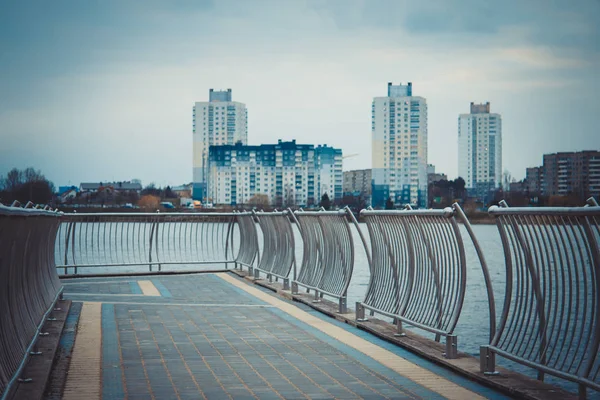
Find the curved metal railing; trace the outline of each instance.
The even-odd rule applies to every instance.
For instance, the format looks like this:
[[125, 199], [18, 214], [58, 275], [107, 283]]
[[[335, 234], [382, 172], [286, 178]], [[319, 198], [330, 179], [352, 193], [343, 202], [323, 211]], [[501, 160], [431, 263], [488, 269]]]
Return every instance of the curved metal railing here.
[[56, 272], [54, 256], [54, 243], [59, 224], [60, 213], [33, 208], [7, 207], [0, 205], [0, 310], [0, 384], [0, 398], [4, 399], [11, 391], [21, 372], [34, 345], [48, 314], [53, 310], [54, 305], [62, 292], [62, 287]]
[[[248, 213], [104, 213], [82, 214], [64, 214], [56, 245], [56, 258], [61, 261], [57, 268], [63, 268], [65, 274], [71, 271], [77, 275], [79, 268], [111, 267], [122, 266], [148, 266], [151, 272], [155, 266], [160, 272], [163, 265], [204, 264], [226, 264], [235, 263], [241, 249], [234, 239], [241, 232], [235, 227], [242, 217], [251, 215]], [[240, 262], [247, 261], [249, 256], [246, 249]], [[243, 243], [254, 246], [251, 240]]]
[[584, 397], [586, 386], [600, 391], [600, 360], [598, 356], [600, 335], [600, 207], [554, 208], [508, 208], [505, 203], [500, 203], [506, 207], [490, 207], [489, 214], [495, 218], [504, 249], [506, 272], [505, 299], [498, 327], [488, 346], [481, 346], [481, 371], [487, 373], [493, 373], [495, 368], [495, 354], [499, 355], [537, 370], [539, 380], [547, 373], [577, 383]]
[[256, 258], [259, 258], [259, 249], [258, 238], [255, 221], [252, 213], [247, 212], [243, 213], [234, 213], [239, 231], [239, 251], [235, 259], [236, 267], [239, 265], [251, 268]]
[[[467, 225], [469, 223], [456, 203], [452, 208], [441, 210], [420, 210], [386, 211], [362, 210], [361, 214], [365, 220], [370, 234], [372, 254], [371, 276], [364, 301], [357, 303], [357, 320], [365, 320], [365, 309], [392, 318], [396, 321], [399, 335], [403, 335], [403, 322], [434, 334], [438, 342], [443, 335], [446, 339], [446, 357], [453, 358], [457, 355], [457, 337], [453, 334], [461, 312], [465, 293], [467, 272], [464, 242], [456, 219], [457, 211]], [[490, 321], [495, 321], [491, 284], [484, 259], [478, 243], [474, 240], [489, 291]]]
[[348, 214], [353, 220], [354, 217], [348, 208], [338, 211], [323, 211], [313, 212], [297, 211], [292, 214], [299, 228], [303, 241], [303, 258], [299, 274], [292, 284], [292, 292], [297, 294], [299, 285], [315, 292], [315, 302], [322, 298], [324, 294], [339, 299], [339, 313], [345, 313], [347, 308], [347, 292], [352, 275], [354, 264], [354, 246], [352, 234], [348, 220]]
[[261, 271], [267, 274], [267, 279], [271, 280], [274, 278], [283, 280], [284, 290], [289, 290], [289, 276], [294, 268], [292, 279], [296, 278], [295, 259], [295, 245], [294, 234], [291, 223], [288, 217], [290, 211], [284, 210], [285, 211], [265, 212], [254, 212], [262, 232], [263, 242], [262, 254], [257, 265], [254, 269], [254, 275], [257, 279]]

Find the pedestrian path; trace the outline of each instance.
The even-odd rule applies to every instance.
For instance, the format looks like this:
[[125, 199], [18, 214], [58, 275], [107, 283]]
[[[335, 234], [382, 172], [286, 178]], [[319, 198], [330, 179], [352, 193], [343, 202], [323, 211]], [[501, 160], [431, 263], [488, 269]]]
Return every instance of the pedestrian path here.
[[[74, 312], [82, 310], [65, 389], [65, 396], [79, 387], [86, 399], [244, 399], [359, 399], [459, 399], [506, 398], [500, 394], [421, 360], [417, 362], [405, 351], [364, 332], [324, 316], [305, 306], [293, 303], [229, 273], [188, 275], [73, 279], [65, 281], [65, 298], [84, 303], [82, 308], [74, 307]], [[101, 322], [95, 326], [93, 320], [100, 316]]]

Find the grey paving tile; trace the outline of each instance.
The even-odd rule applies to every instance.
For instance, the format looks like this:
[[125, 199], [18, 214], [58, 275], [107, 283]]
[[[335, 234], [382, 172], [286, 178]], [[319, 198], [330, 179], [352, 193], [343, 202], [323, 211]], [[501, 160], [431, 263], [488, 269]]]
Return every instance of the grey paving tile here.
[[[244, 305], [263, 305], [263, 302], [244, 293], [220, 279], [210, 275], [192, 275], [183, 277], [146, 277], [167, 290], [171, 297], [135, 300], [136, 304], [113, 303], [116, 326], [111, 334], [117, 335], [124, 374], [124, 386], [130, 399], [150, 397], [150, 390], [157, 399], [169, 398], [198, 399], [204, 394], [208, 399], [237, 398], [302, 398], [306, 395], [314, 399], [342, 398], [406, 398], [410, 395], [401, 385], [371, 370], [354, 358], [283, 319], [269, 309], [261, 307], [244, 307]], [[110, 294], [118, 294], [132, 289], [133, 285], [124, 280], [101, 288], [91, 283], [83, 286], [87, 293], [96, 293], [101, 301], [110, 301]]]

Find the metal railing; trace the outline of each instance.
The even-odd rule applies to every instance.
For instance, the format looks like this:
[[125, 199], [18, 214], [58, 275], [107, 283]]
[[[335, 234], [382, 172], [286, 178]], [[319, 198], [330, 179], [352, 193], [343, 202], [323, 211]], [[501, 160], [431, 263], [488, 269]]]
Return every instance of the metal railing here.
[[[120, 266], [148, 266], [150, 272], [157, 268], [160, 272], [163, 265], [206, 264], [233, 264], [239, 256], [240, 247], [234, 239], [240, 232], [236, 227], [236, 223], [244, 220], [251, 213], [106, 213], [82, 214], [64, 214], [62, 223], [59, 230], [56, 250], [57, 268], [62, 268], [65, 274], [70, 272], [77, 274], [80, 268], [115, 267]], [[239, 263], [246, 263], [251, 257], [252, 250], [244, 249]], [[251, 238], [244, 238], [244, 244], [251, 246], [255, 245]]]
[[63, 290], [55, 268], [54, 251], [55, 239], [59, 224], [60, 213], [33, 208], [7, 207], [0, 204], [0, 310], [0, 385], [0, 398], [5, 400], [14, 387], [29, 356], [38, 352], [33, 351], [38, 336], [45, 334], [40, 330]]
[[339, 304], [338, 311], [344, 314], [347, 310], [347, 292], [352, 276], [354, 264], [354, 245], [348, 217], [352, 218], [358, 229], [358, 225], [349, 208], [338, 211], [323, 211], [313, 212], [297, 211], [292, 214], [299, 228], [303, 241], [303, 258], [300, 271], [297, 278], [292, 282], [292, 293], [298, 293], [298, 285], [314, 291], [316, 302], [320, 301], [324, 294], [338, 299]]
[[272, 281], [273, 277], [283, 280], [284, 290], [289, 290], [289, 275], [293, 267], [293, 274], [292, 279], [295, 279], [296, 274], [295, 253], [295, 245], [294, 234], [291, 223], [288, 217], [290, 211], [284, 210], [285, 211], [265, 212], [253, 212], [258, 222], [262, 232], [263, 244], [262, 254], [257, 265], [251, 272], [254, 274], [255, 278], [259, 278], [261, 272], [266, 273], [267, 280]]
[[497, 329], [489, 344], [481, 347], [481, 373], [495, 373], [495, 354], [538, 370], [538, 379], [543, 380], [546, 373], [578, 384], [581, 397], [585, 397], [587, 387], [600, 391], [600, 359], [598, 355], [600, 339], [600, 208], [590, 201], [590, 207], [563, 208], [509, 208], [503, 201], [500, 207], [490, 207], [489, 212], [495, 219], [504, 247], [506, 279], [504, 305]]
[[[422, 210], [384, 211], [362, 210], [361, 214], [365, 219], [371, 239], [372, 258], [370, 267], [371, 275], [364, 301], [356, 303], [356, 316], [359, 321], [366, 321], [365, 310], [392, 318], [397, 325], [397, 336], [404, 335], [403, 322], [434, 334], [438, 342], [441, 336], [446, 337], [446, 357], [454, 359], [457, 355], [457, 337], [453, 333], [460, 315], [465, 295], [467, 273], [464, 243], [456, 218], [457, 214], [468, 227], [468, 234], [473, 235], [469, 223], [457, 203], [451, 208], [440, 210]], [[486, 263], [478, 243], [475, 239], [473, 242], [480, 260], [487, 288], [491, 328], [495, 319], [494, 301]]]
[[[600, 390], [600, 219], [600, 207], [590, 198], [588, 207], [566, 208], [490, 208], [489, 214], [495, 218], [505, 255], [506, 287], [502, 313], [497, 321], [491, 279], [482, 250], [464, 213], [457, 204], [443, 210], [361, 211], [370, 235], [370, 247], [350, 210], [309, 212], [288, 210], [279, 212], [126, 214], [64, 214], [58, 231], [47, 232], [50, 253], [56, 237], [56, 257], [65, 273], [83, 267], [147, 265], [151, 272], [166, 264], [232, 263], [247, 267], [256, 277], [265, 272], [268, 279], [283, 279], [285, 290], [291, 284], [292, 293], [297, 293], [300, 286], [314, 292], [316, 302], [327, 296], [338, 300], [340, 313], [346, 312], [348, 289], [353, 273], [355, 254], [351, 224], [355, 224], [366, 251], [370, 277], [364, 300], [356, 304], [356, 320], [365, 320], [367, 311], [392, 318], [402, 336], [406, 324], [431, 333], [439, 341], [445, 337], [447, 358], [457, 357], [457, 339], [454, 332], [459, 320], [465, 295], [467, 272], [464, 237], [457, 223], [462, 222], [475, 248], [485, 283], [489, 316], [489, 343], [481, 348], [481, 372], [494, 374], [496, 354], [535, 369], [542, 380], [546, 373], [579, 384], [584, 397], [586, 388]], [[293, 219], [302, 238], [303, 254], [299, 272], [296, 263]], [[6, 225], [0, 225], [1, 252], [7, 252], [6, 240], [16, 240]], [[0, 292], [0, 301], [4, 301], [6, 294]], [[0, 363], [6, 356], [0, 353]]]
[[235, 260], [235, 268], [245, 266], [251, 268], [257, 257], [260, 261], [258, 237], [253, 214], [249, 212], [245, 212], [243, 213], [234, 213], [239, 231], [239, 237], [240, 241], [239, 246], [239, 251]]

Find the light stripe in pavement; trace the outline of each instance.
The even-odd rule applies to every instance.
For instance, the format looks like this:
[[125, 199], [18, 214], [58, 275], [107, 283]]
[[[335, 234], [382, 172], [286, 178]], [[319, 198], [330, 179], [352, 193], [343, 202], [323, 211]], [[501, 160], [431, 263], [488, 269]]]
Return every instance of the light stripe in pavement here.
[[101, 303], [96, 303], [84, 302], [82, 307], [73, 350], [63, 396], [63, 400], [77, 400], [81, 399], [92, 400], [100, 400], [101, 394]]
[[226, 273], [218, 273], [217, 276], [231, 284], [264, 301], [275, 306], [286, 313], [368, 356], [399, 374], [438, 394], [449, 399], [456, 400], [468, 399], [472, 400], [485, 398], [477, 394], [399, 356], [326, 321], [316, 317], [292, 304], [288, 303], [262, 291]]
[[148, 296], [161, 296], [161, 294], [154, 284], [149, 280], [139, 280], [138, 283], [142, 291], [143, 295]]

